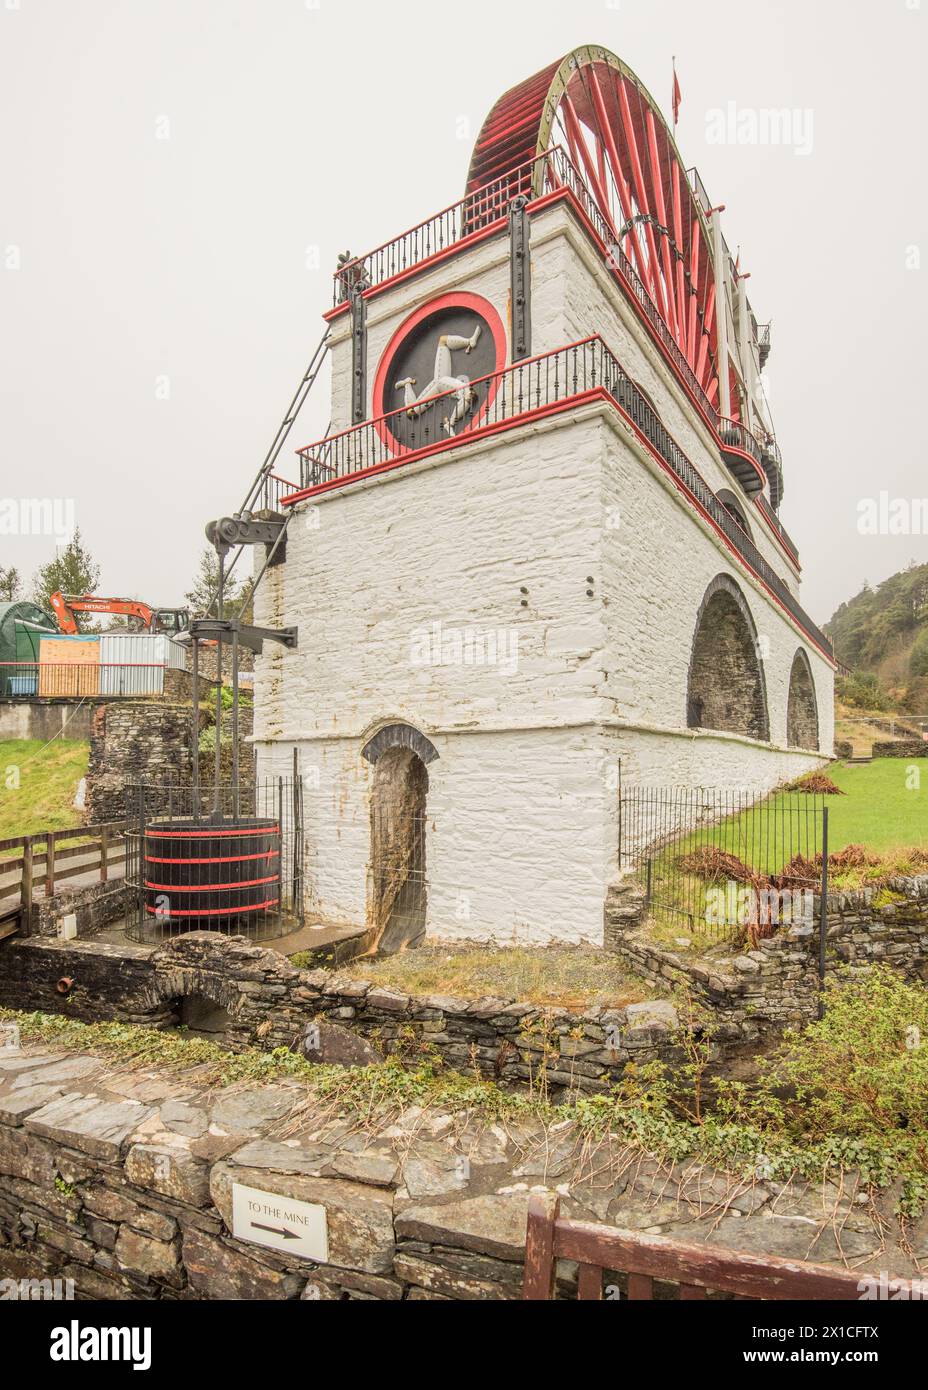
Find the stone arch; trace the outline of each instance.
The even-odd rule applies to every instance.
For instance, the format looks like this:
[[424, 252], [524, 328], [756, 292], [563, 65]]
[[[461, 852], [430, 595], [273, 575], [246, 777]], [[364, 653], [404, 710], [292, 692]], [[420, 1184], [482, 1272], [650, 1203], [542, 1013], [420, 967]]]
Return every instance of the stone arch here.
[[692, 644], [687, 689], [687, 723], [690, 728], [733, 733], [766, 742], [770, 737], [765, 675], [754, 620], [742, 590], [730, 576], [721, 573], [709, 586], [700, 607]]
[[388, 749], [405, 748], [415, 754], [426, 766], [440, 757], [430, 740], [412, 726], [402, 723], [393, 723], [383, 727], [362, 747], [361, 756], [374, 766]]
[[787, 714], [787, 742], [789, 747], [815, 751], [820, 751], [819, 720], [814, 680], [808, 654], [800, 647], [795, 654], [790, 675]]

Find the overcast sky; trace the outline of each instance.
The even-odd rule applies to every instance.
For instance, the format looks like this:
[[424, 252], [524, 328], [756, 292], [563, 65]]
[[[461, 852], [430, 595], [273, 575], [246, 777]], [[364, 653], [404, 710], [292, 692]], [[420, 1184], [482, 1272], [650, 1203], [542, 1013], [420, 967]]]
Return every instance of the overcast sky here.
[[[775, 323], [769, 388], [787, 473], [783, 520], [800, 546], [805, 570], [804, 604], [820, 622], [845, 598], [928, 554], [925, 534], [860, 536], [857, 505], [865, 498], [926, 496], [926, 230], [925, 89], [928, 0], [477, 0], [447, 6], [410, 0], [0, 0], [0, 287], [1, 495], [73, 498], [83, 536], [102, 565], [101, 591], [177, 603], [195, 567], [206, 520], [234, 509], [264, 453], [320, 334], [338, 250], [364, 252], [462, 194], [471, 146], [488, 108], [504, 90], [581, 43], [602, 43], [624, 58], [668, 110], [674, 52], [683, 92], [679, 140], [686, 162], [698, 166], [713, 201], [726, 203], [725, 236], [751, 275], [750, 295], [759, 319]], [[733, 102], [738, 112], [785, 108], [800, 113], [793, 145], [718, 143], [712, 114]], [[0, 564], [15, 563], [28, 575], [55, 552], [51, 538], [0, 538]], [[304, 444], [326, 431], [328, 392], [318, 387], [290, 442]]]

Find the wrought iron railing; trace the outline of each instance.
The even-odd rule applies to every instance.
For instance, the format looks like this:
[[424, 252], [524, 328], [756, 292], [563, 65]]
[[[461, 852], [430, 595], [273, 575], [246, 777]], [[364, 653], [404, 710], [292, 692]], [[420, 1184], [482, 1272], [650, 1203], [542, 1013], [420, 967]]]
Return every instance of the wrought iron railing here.
[[824, 797], [786, 791], [767, 795], [757, 790], [635, 786], [622, 789], [620, 797], [620, 872], [638, 875], [650, 912], [658, 920], [702, 937], [740, 940], [773, 936], [779, 928], [812, 924], [814, 901], [828, 879]]
[[760, 465], [762, 460], [762, 446], [752, 433], [742, 422], [733, 420], [725, 417], [719, 417], [719, 430], [721, 442], [725, 445], [737, 448], [749, 454]]
[[[605, 391], [627, 416], [751, 570], [756, 574], [812, 639], [830, 656], [831, 644], [803, 610], [774, 569], [748, 537], [663, 424], [653, 406], [598, 335], [474, 380], [457, 391], [444, 393], [351, 428], [299, 451], [302, 489], [325, 488], [401, 464], [404, 460], [449, 448], [487, 431], [519, 425], [537, 411], [577, 399], [594, 390]], [[451, 414], [470, 395], [467, 418], [458, 427], [450, 424]]]
[[360, 283], [366, 288], [379, 286], [478, 232], [506, 220], [510, 202], [516, 196], [530, 194], [536, 165], [541, 163], [545, 165], [544, 185], [546, 190], [556, 184], [558, 166], [567, 159], [559, 147], [524, 163], [462, 198], [370, 252], [343, 263], [335, 273], [334, 305], [345, 303], [354, 287]]
[[660, 313], [654, 301], [625, 252], [615, 243], [612, 231], [578, 170], [561, 147], [554, 147], [463, 198], [371, 252], [343, 264], [335, 274], [334, 304], [345, 303], [352, 287], [360, 281], [367, 287], [375, 287], [494, 223], [504, 224], [511, 199], [520, 194], [530, 195], [537, 163], [543, 164], [542, 194], [566, 188], [574, 196], [603, 246], [611, 269], [621, 276], [712, 425], [718, 428], [719, 416]]
[[795, 562], [799, 563], [799, 553], [798, 548], [785, 529], [764, 494], [759, 494], [756, 500], [768, 524], [777, 535], [780, 541]]

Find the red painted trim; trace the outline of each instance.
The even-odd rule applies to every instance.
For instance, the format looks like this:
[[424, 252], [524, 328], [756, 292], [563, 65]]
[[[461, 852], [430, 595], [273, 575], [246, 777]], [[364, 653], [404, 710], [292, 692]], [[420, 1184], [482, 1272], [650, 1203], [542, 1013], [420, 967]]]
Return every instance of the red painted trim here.
[[605, 388], [600, 386], [582, 393], [452, 439], [444, 440], [401, 457], [387, 460], [343, 478], [331, 480], [281, 500], [284, 506], [331, 491], [363, 479], [374, 477], [479, 438], [487, 438], [504, 431], [570, 410], [596, 400], [606, 401], [630, 424], [636, 436], [677, 489], [684, 494], [699, 514], [707, 521], [740, 566], [752, 575], [789, 622], [831, 663], [833, 659], [793, 616], [778, 597], [739, 552], [711, 515], [678, 477], [646, 437]]
[[144, 887], [153, 891], [176, 892], [196, 892], [230, 890], [237, 890], [266, 884], [277, 881], [278, 876], [274, 874], [260, 879], [245, 881], [237, 881], [209, 884], [159, 884], [145, 880]]
[[823, 656], [830, 664], [834, 665], [834, 659], [798, 621], [789, 611], [776, 594], [740, 553], [714, 519], [655, 449], [647, 438], [617, 403], [613, 402], [619, 412], [631, 425], [637, 437], [679, 491], [684, 494], [696, 510], [710, 525], [736, 559], [737, 563], [754, 577], [774, 604], [779, 608], [786, 618]]
[[279, 833], [279, 826], [274, 825], [262, 828], [248, 829], [215, 829], [193, 830], [159, 830], [146, 828], [145, 833], [146, 838], [163, 838], [178, 839], [209, 838], [229, 836], [248, 837], [260, 835]]
[[348, 485], [357, 481], [384, 473], [478, 439], [488, 438], [505, 431], [575, 407], [595, 399], [612, 400], [602, 386], [588, 391], [482, 427], [478, 430], [470, 430], [462, 435], [448, 438], [392, 459], [388, 459], [342, 478], [333, 479], [282, 499], [280, 505], [289, 505]]
[[157, 908], [146, 905], [146, 910], [149, 915], [160, 917], [166, 921], [183, 918], [220, 916], [225, 915], [241, 915], [245, 913], [256, 912], [269, 908], [277, 907], [279, 900], [273, 899], [258, 904], [237, 906], [225, 908], [213, 908], [182, 911], [170, 911], [165, 913]]
[[507, 364], [507, 344], [505, 327], [494, 305], [484, 297], [468, 292], [459, 291], [441, 295], [421, 306], [405, 319], [392, 336], [381, 355], [374, 381], [372, 397], [372, 421], [383, 443], [392, 450], [401, 446], [385, 419], [403, 408], [395, 405], [385, 408], [384, 398], [387, 370], [395, 353], [409, 335], [425, 320], [446, 309], [465, 309], [480, 315], [488, 324], [494, 339], [495, 361], [493, 372], [484, 374], [478, 381], [497, 377], [488, 389], [487, 398], [474, 420], [479, 429], [479, 420], [486, 415], [498, 391], [500, 382], [497, 374], [503, 371]]
[[279, 857], [279, 851], [272, 849], [253, 854], [199, 858], [173, 858], [153, 856], [146, 854], [144, 858], [146, 864], [180, 864], [187, 865], [205, 863], [215, 863], [240, 862]]
[[[738, 446], [722, 443], [721, 448], [723, 453], [732, 453], [736, 454], [750, 464], [761, 480], [763, 485], [766, 486], [767, 480], [766, 474], [763, 468], [751, 454]], [[739, 423], [734, 421], [731, 423]]]
[[[363, 297], [368, 299], [439, 264], [462, 251], [466, 251], [480, 242], [496, 235], [507, 227], [507, 219], [502, 217], [421, 260], [365, 291]], [[349, 309], [349, 302], [345, 300], [322, 315], [324, 321], [331, 322]]]

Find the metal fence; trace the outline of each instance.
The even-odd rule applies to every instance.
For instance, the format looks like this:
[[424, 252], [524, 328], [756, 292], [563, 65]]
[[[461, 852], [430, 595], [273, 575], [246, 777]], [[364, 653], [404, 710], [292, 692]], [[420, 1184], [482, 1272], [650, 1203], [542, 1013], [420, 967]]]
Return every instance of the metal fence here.
[[756, 791], [662, 787], [623, 788], [620, 797], [620, 870], [639, 878], [654, 920], [698, 936], [731, 940], [761, 939], [788, 925], [813, 925], [813, 900], [819, 893], [827, 897], [828, 871], [827, 810], [823, 796], [787, 791], [764, 796]]
[[209, 930], [261, 939], [283, 935], [303, 924], [304, 833], [303, 790], [301, 778], [269, 777], [239, 786], [203, 787], [137, 781], [126, 786], [126, 933], [131, 939], [143, 942], [171, 939], [184, 932]]
[[0, 662], [0, 696], [13, 699], [72, 698], [91, 696], [137, 696], [164, 693], [165, 669], [175, 669], [162, 662], [147, 663], [139, 662], [18, 662]]

